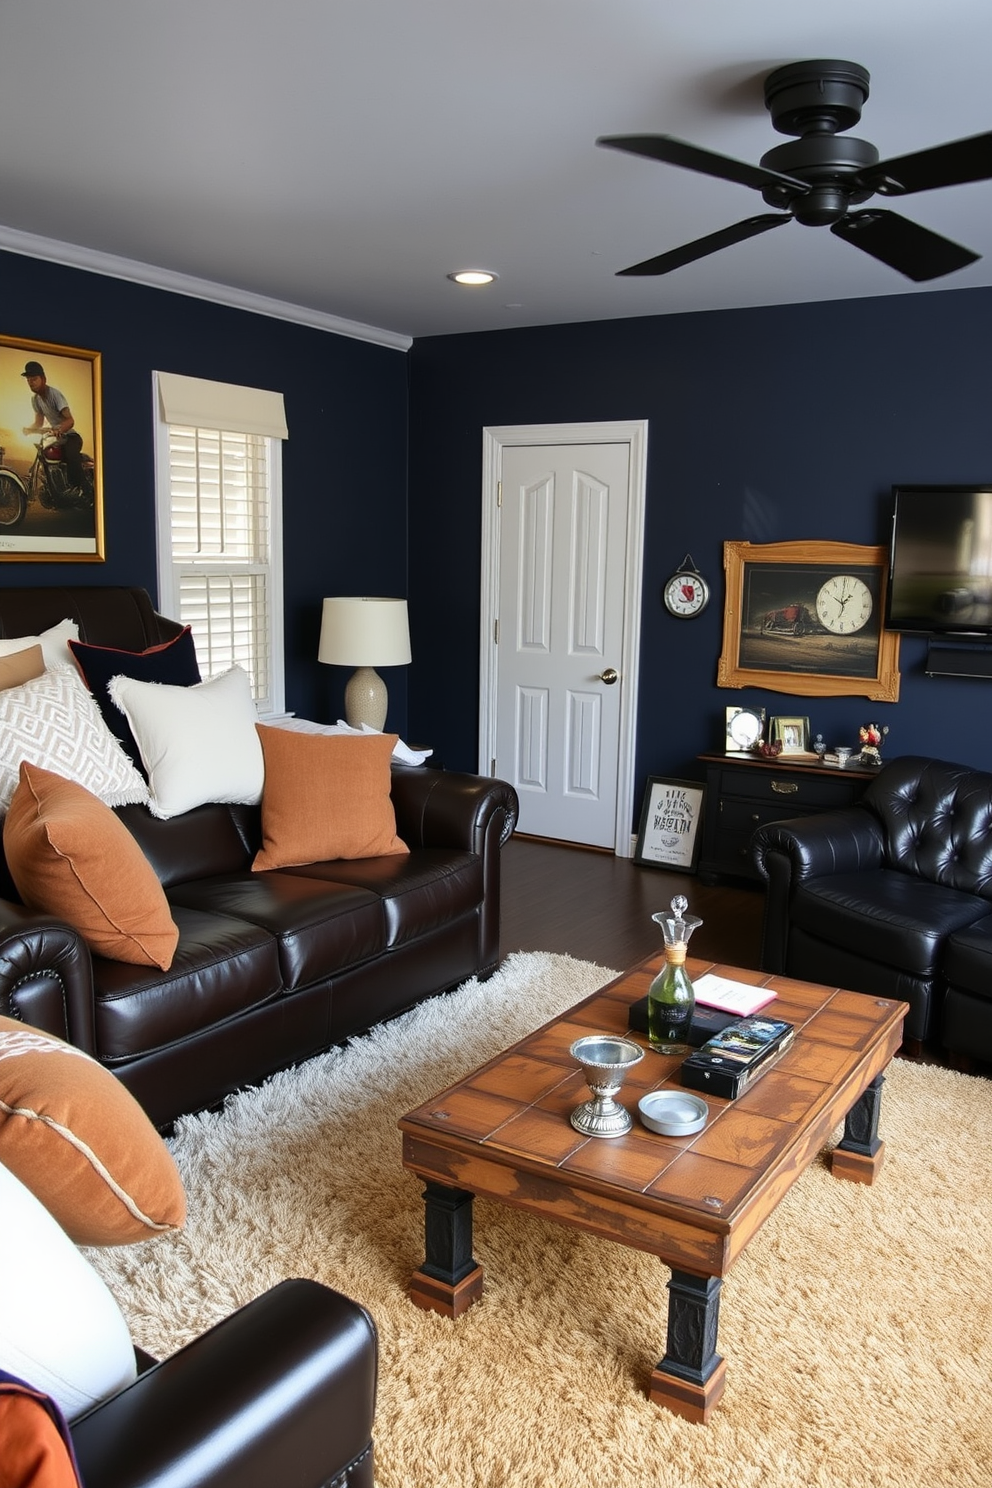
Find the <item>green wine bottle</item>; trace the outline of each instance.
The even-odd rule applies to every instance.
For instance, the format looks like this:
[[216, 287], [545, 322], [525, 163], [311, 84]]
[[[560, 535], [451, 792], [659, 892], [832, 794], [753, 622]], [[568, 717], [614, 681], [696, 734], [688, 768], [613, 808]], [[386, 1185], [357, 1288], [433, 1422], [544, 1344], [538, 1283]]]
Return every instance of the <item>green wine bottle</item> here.
[[689, 1050], [688, 1037], [695, 1007], [695, 996], [693, 986], [685, 967], [688, 942], [694, 930], [703, 923], [698, 917], [687, 915], [688, 902], [684, 895], [677, 895], [671, 900], [671, 913], [657, 913], [651, 917], [662, 927], [665, 941], [665, 964], [650, 985], [648, 993], [648, 1036], [651, 1047], [660, 1053], [682, 1056]]
[[682, 1056], [688, 1052], [688, 1037], [695, 1007], [695, 996], [692, 983], [685, 968], [686, 944], [682, 942], [665, 946], [665, 964], [650, 985], [648, 995], [648, 1036], [652, 1048], [663, 1054]]

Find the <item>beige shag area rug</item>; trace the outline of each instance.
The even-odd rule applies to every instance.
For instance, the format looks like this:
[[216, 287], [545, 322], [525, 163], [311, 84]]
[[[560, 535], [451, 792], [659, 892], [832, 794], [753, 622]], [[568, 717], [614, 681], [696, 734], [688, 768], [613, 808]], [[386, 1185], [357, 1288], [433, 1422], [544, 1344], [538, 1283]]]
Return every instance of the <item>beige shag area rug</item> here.
[[722, 1292], [719, 1345], [728, 1362], [726, 1393], [709, 1427], [692, 1425], [648, 1403], [645, 1392], [650, 1370], [664, 1352], [668, 1272], [655, 1258], [480, 1200], [475, 1203], [475, 1254], [487, 1270], [484, 1299], [455, 1324], [412, 1306], [405, 1293], [409, 1275], [423, 1258], [421, 1184], [401, 1168], [398, 1116], [605, 982], [613, 972], [559, 955], [518, 953], [487, 983], [470, 982], [349, 1044], [231, 1099], [223, 1112], [182, 1120], [171, 1143], [189, 1192], [186, 1231], [116, 1251], [88, 1251], [125, 1310], [138, 1343], [161, 1356], [285, 1276], [313, 1276], [364, 1303], [377, 1320], [381, 1354], [375, 1453], [379, 1488], [670, 1488], [911, 1488], [992, 1483], [992, 1431], [987, 1394], [992, 1365], [992, 1081], [896, 1060], [887, 1077], [881, 1109], [887, 1159], [873, 1188], [834, 1179], [821, 1159], [804, 1174], [729, 1274]]

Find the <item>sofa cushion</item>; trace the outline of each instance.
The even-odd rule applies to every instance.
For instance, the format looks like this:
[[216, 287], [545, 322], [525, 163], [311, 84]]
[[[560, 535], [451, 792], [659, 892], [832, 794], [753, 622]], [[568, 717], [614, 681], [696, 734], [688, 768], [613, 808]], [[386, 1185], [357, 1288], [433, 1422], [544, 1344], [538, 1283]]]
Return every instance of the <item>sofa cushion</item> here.
[[115, 1077], [82, 1051], [15, 1019], [0, 1017], [0, 1161], [29, 1187], [75, 1242], [88, 1245], [126, 1244], [181, 1227], [185, 1219], [185, 1193], [171, 1154], [134, 1098]]
[[0, 1366], [51, 1396], [69, 1420], [132, 1382], [136, 1374], [135, 1355], [123, 1315], [105, 1283], [37, 1197], [12, 1173], [0, 1164], [0, 1269], [5, 1279], [3, 1307], [0, 1311]]
[[186, 881], [249, 870], [252, 859], [260, 844], [260, 819], [258, 806], [210, 803], [165, 820], [154, 818], [146, 806], [128, 806], [117, 808], [116, 813], [138, 843], [165, 889]]
[[483, 898], [483, 860], [476, 854], [443, 849], [419, 849], [409, 854], [342, 862], [319, 863], [295, 868], [293, 874], [366, 889], [381, 899], [387, 946], [392, 948], [425, 935], [477, 909]]
[[6, 690], [32, 680], [42, 675], [46, 669], [42, 647], [38, 644], [7, 656], [0, 656], [0, 689]]
[[262, 846], [253, 863], [254, 872], [336, 859], [366, 859], [408, 852], [405, 843], [397, 836], [395, 814], [391, 798], [391, 756], [398, 737], [391, 734], [349, 735], [313, 735], [259, 725], [258, 732], [266, 764], [261, 806]]
[[968, 925], [988, 914], [988, 903], [974, 895], [893, 870], [883, 869], [817, 878], [798, 886], [791, 901], [792, 925], [823, 942], [857, 954], [871, 962], [884, 963], [917, 977], [935, 976], [943, 943], [949, 933]]
[[109, 696], [107, 687], [114, 676], [121, 675], [144, 682], [186, 687], [200, 683], [201, 679], [191, 628], [187, 626], [177, 637], [137, 653], [114, 648], [98, 646], [70, 639], [69, 649], [108, 726], [135, 764], [141, 766], [141, 753], [125, 715]]
[[120, 675], [114, 677], [107, 688], [111, 699], [124, 712], [139, 748], [150, 789], [149, 808], [154, 816], [167, 819], [209, 802], [257, 803], [262, 795], [263, 755], [255, 728], [256, 714], [247, 673], [238, 665], [203, 682], [187, 687], [140, 681]]
[[279, 999], [283, 990], [276, 939], [263, 928], [236, 917], [198, 911], [171, 902], [171, 910], [179, 931], [179, 941], [169, 972], [135, 967], [98, 957], [93, 958], [95, 1037], [102, 1061], [109, 1066], [160, 1050], [228, 1020], [233, 1023], [242, 1013]]
[[0, 811], [5, 811], [17, 785], [22, 759], [80, 783], [110, 806], [148, 800], [148, 786], [108, 729], [74, 665], [59, 666], [21, 685], [0, 692]]
[[80, 785], [24, 761], [2, 834], [7, 865], [23, 901], [30, 908], [62, 918], [78, 931], [92, 951], [117, 960], [168, 969], [179, 937], [162, 886], [131, 834], [110, 808]]
[[255, 925], [274, 938], [278, 951], [280, 973], [286, 988], [291, 990], [328, 979], [339, 972], [379, 955], [386, 947], [383, 907], [378, 896], [360, 887], [332, 882], [320, 882], [288, 872], [241, 874], [178, 885], [169, 890], [170, 903], [218, 917], [229, 917]]
[[948, 938], [941, 966], [945, 984], [962, 988], [983, 1001], [992, 1003], [992, 916], [987, 915], [966, 928], [957, 931]]

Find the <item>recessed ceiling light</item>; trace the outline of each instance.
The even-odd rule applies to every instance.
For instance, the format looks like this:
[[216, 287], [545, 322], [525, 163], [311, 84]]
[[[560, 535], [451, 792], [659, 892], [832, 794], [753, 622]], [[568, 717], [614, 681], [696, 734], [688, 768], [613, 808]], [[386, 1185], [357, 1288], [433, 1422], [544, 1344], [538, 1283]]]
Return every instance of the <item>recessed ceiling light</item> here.
[[472, 269], [449, 273], [446, 277], [459, 284], [473, 286], [485, 285], [494, 282], [499, 276], [493, 272], [479, 269]]

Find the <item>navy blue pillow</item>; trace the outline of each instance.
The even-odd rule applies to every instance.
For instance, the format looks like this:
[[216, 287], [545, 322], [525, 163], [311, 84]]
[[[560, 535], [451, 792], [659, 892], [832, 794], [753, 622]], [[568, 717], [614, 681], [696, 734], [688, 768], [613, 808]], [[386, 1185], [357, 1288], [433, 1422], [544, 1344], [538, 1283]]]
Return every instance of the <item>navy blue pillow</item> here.
[[146, 774], [138, 746], [124, 714], [110, 698], [107, 688], [112, 677], [121, 675], [141, 681], [177, 686], [192, 686], [201, 681], [191, 629], [187, 627], [172, 640], [138, 653], [130, 652], [73, 641], [69, 643], [78, 667], [108, 726], [140, 770]]

